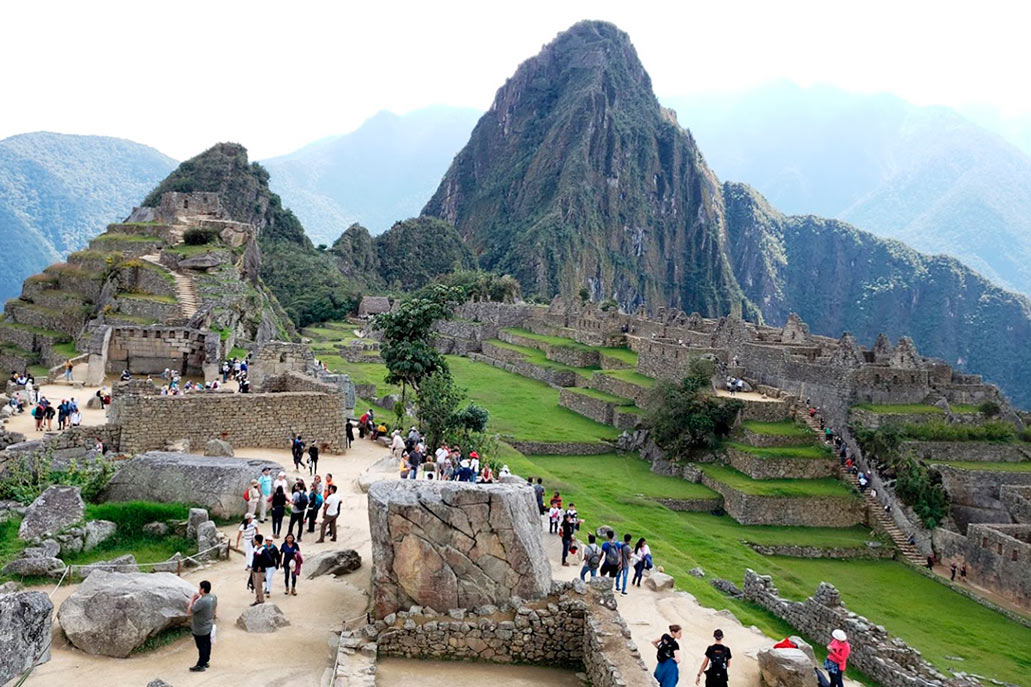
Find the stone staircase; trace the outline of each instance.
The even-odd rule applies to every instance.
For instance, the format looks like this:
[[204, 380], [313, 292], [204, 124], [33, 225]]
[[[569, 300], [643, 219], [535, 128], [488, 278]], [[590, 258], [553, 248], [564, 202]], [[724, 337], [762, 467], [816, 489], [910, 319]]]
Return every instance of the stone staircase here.
[[160, 262], [160, 257], [157, 253], [140, 256], [139, 258], [168, 271], [173, 275], [179, 306], [183, 317], [189, 319], [195, 314], [198, 308], [198, 301], [192, 277], [179, 271], [170, 270]]

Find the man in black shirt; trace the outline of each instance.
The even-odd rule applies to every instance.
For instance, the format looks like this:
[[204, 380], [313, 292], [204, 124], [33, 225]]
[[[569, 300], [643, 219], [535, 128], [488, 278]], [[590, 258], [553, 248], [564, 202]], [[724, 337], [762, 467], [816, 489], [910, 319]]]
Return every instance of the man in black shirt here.
[[567, 558], [575, 530], [575, 524], [571, 515], [566, 514], [561, 525], [562, 553], [562, 566], [568, 566]]
[[729, 676], [729, 667], [732, 656], [730, 648], [722, 643], [724, 633], [718, 628], [714, 633], [715, 642], [706, 649], [703, 662], [696, 678], [696, 686], [700, 681], [701, 676], [704, 671], [706, 675], [705, 687], [727, 687]]
[[264, 539], [261, 534], [254, 535], [254, 551], [251, 568], [252, 583], [254, 587], [256, 595], [256, 600], [251, 604], [252, 606], [264, 603], [264, 588], [265, 584], [266, 570], [270, 568], [274, 568], [275, 563], [271, 556], [263, 546]]

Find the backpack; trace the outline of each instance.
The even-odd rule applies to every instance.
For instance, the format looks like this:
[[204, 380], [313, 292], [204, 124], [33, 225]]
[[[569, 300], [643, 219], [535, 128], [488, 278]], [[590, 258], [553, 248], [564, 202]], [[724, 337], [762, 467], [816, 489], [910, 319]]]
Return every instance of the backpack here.
[[307, 507], [308, 503], [308, 495], [303, 491], [299, 491], [298, 494], [297, 505], [299, 509], [303, 511]]
[[657, 662], [661, 663], [674, 657], [674, 651], [672, 644], [672, 637], [667, 634], [663, 634], [657, 648]]
[[712, 645], [709, 649], [714, 649], [713, 653], [717, 655], [710, 657], [710, 666], [707, 672], [713, 679], [721, 680], [725, 678], [727, 674], [727, 652], [726, 647], [719, 645]]
[[245, 502], [249, 502], [250, 500], [249, 492], [250, 490], [248, 487], [245, 491], [243, 495], [243, 500], [244, 498]]
[[620, 555], [619, 548], [615, 542], [608, 542], [608, 547], [605, 551], [605, 564], [611, 567], [618, 567], [620, 559]]
[[587, 547], [587, 562], [589, 569], [596, 569], [599, 567], [601, 560], [601, 551], [597, 544], [592, 544]]

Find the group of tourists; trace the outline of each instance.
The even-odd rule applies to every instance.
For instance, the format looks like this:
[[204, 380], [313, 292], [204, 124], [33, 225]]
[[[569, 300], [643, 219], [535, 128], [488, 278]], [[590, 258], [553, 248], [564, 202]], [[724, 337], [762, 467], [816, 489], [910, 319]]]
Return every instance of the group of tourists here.
[[390, 447], [393, 457], [399, 461], [399, 472], [402, 479], [418, 479], [421, 470], [426, 479], [430, 479], [488, 484], [498, 482], [501, 478], [511, 474], [507, 465], [503, 465], [496, 473], [489, 462], [482, 461], [477, 451], [471, 451], [464, 456], [460, 446], [442, 444], [434, 451], [432, 456], [428, 455], [425, 439], [416, 427], [412, 426], [407, 435], [403, 437], [398, 429], [392, 433]]
[[[265, 467], [257, 478], [253, 479], [243, 495], [247, 512], [240, 531], [243, 532], [248, 520], [264, 523], [270, 516], [272, 539], [279, 539], [288, 508], [290, 516], [287, 535], [292, 536], [296, 525], [296, 540], [301, 541], [305, 524], [309, 533], [314, 533], [320, 511], [322, 515], [319, 542], [324, 541], [328, 529], [332, 541], [337, 541], [336, 523], [340, 508], [340, 498], [337, 494], [337, 485], [333, 484], [332, 474], [328, 473], [324, 482], [319, 474], [314, 475], [309, 486], [300, 478], [291, 483], [282, 470], [273, 479], [270, 468]], [[245, 558], [249, 555], [248, 538], [243, 536]]]

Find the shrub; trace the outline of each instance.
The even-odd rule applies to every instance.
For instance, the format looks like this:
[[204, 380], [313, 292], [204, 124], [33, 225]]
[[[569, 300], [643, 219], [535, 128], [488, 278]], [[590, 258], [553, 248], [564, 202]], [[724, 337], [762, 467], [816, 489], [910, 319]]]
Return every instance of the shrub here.
[[896, 475], [895, 492], [906, 505], [910, 506], [928, 529], [934, 529], [949, 514], [950, 498], [938, 475], [930, 471], [911, 456], [906, 456], [896, 461]]
[[997, 417], [1001, 412], [1001, 408], [998, 403], [991, 401], [985, 401], [978, 406], [978, 412], [988, 418]]
[[214, 242], [218, 236], [218, 232], [213, 229], [194, 227], [186, 230], [183, 236], [183, 242], [187, 245], [205, 245]]
[[470, 403], [456, 413], [456, 422], [459, 428], [467, 432], [484, 432], [489, 421], [490, 413], [486, 408]]
[[26, 504], [30, 503], [49, 487], [56, 484], [80, 487], [83, 500], [94, 503], [103, 491], [114, 472], [113, 462], [99, 456], [87, 463], [80, 463], [73, 460], [64, 469], [52, 469], [52, 452], [44, 452], [15, 460], [7, 466], [5, 478], [0, 484], [0, 498], [14, 500]]
[[646, 402], [647, 418], [656, 444], [674, 458], [687, 458], [693, 448], [716, 448], [729, 433], [737, 415], [743, 406], [742, 401], [715, 397], [710, 391], [709, 387], [713, 366], [711, 361], [701, 359], [694, 362], [688, 375], [678, 384], [660, 381], [655, 385]]

